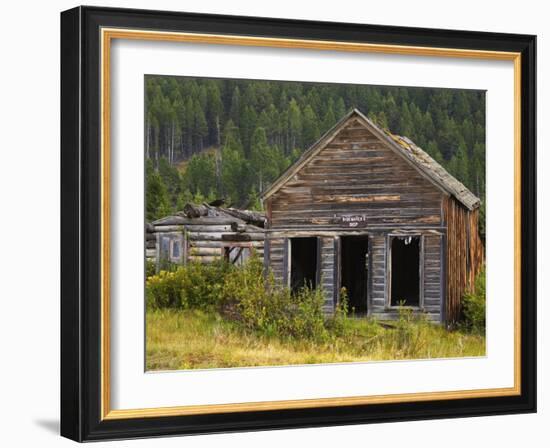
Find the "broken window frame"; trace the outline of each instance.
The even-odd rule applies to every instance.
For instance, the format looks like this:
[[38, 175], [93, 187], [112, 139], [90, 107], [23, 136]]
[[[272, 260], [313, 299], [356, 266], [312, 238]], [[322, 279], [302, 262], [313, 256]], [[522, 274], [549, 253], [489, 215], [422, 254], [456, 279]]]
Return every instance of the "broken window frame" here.
[[415, 310], [424, 310], [424, 235], [421, 233], [391, 233], [386, 235], [386, 289], [385, 305], [387, 310], [396, 310], [402, 307], [399, 305], [392, 305], [391, 300], [392, 268], [392, 242], [393, 238], [397, 237], [401, 238], [406, 237], [415, 237], [419, 238], [419, 298], [418, 305], [405, 305], [404, 308]]
[[[169, 252], [170, 252], [169, 258], [172, 263], [181, 263], [183, 250], [183, 246], [182, 242], [183, 241], [178, 238], [174, 238], [170, 239], [170, 248]], [[175, 255], [176, 249], [177, 247], [179, 250], [179, 255]]]
[[[184, 265], [187, 261], [188, 248], [187, 245], [187, 238], [185, 230], [178, 232], [158, 232], [156, 235], [157, 239], [156, 246], [156, 268], [157, 272], [160, 270], [163, 262], [167, 262], [173, 264]], [[180, 242], [180, 256], [175, 258], [173, 255], [174, 243]], [[167, 252], [162, 247], [164, 238], [168, 240]]]
[[[239, 248], [240, 250], [244, 249], [248, 249], [249, 255], [248, 259], [254, 256], [256, 252], [256, 248], [253, 244], [249, 242], [245, 243], [239, 242], [224, 242], [221, 247], [221, 255], [223, 260], [230, 261], [228, 250], [235, 248]], [[235, 265], [238, 266], [240, 265]]]

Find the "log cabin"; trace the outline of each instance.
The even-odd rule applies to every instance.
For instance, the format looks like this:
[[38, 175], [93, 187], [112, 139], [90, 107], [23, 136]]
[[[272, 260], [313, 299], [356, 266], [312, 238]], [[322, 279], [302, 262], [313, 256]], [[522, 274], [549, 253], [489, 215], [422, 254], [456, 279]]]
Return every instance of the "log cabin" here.
[[145, 240], [146, 244], [146, 259], [155, 263], [157, 272], [170, 264], [183, 265], [189, 261], [193, 262], [210, 263], [216, 260], [224, 259], [236, 265], [242, 265], [253, 253], [261, 257], [263, 253], [265, 215], [259, 212], [212, 206], [208, 204], [197, 204], [187, 203], [183, 210], [174, 214], [146, 224]]
[[430, 321], [452, 324], [459, 319], [463, 294], [473, 286], [475, 277], [482, 267], [484, 252], [478, 229], [479, 199], [424, 151], [407, 138], [395, 135], [375, 124], [358, 110], [353, 109], [315, 143], [261, 195], [266, 213], [264, 264], [271, 269], [277, 282], [294, 290], [307, 284], [323, 289], [325, 313], [333, 312], [345, 287], [349, 306], [358, 315], [372, 316], [381, 319], [396, 319], [401, 306], [410, 307], [416, 313], [424, 313]]

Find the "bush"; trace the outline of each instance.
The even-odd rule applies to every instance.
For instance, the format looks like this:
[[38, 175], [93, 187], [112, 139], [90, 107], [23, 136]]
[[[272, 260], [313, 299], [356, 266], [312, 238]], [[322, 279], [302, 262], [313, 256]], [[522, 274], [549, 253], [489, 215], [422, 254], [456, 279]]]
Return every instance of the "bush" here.
[[463, 317], [463, 327], [467, 330], [476, 333], [484, 333], [486, 325], [486, 277], [485, 268], [483, 268], [476, 277], [474, 290], [465, 294], [463, 298], [463, 307], [462, 311]]
[[146, 302], [148, 308], [170, 308], [179, 307], [181, 304], [180, 291], [181, 293], [181, 280], [178, 271], [173, 272], [167, 271], [160, 271], [159, 274], [148, 277], [146, 281]]
[[181, 295], [182, 301], [182, 305], [187, 308], [211, 308], [220, 304], [224, 282], [228, 273], [232, 272], [234, 267], [230, 264], [222, 260], [206, 265], [199, 263], [190, 263], [186, 265], [182, 277], [182, 290]]
[[345, 326], [344, 318], [347, 313], [347, 300], [343, 301], [334, 317], [330, 318], [326, 321], [323, 311], [324, 298], [322, 290], [305, 287], [294, 293], [287, 288], [276, 287], [272, 274], [265, 275], [263, 264], [259, 258], [253, 256], [244, 266], [236, 267], [224, 261], [205, 265], [197, 263], [190, 263], [173, 271], [163, 271], [148, 278], [146, 282], [147, 307], [151, 309], [162, 308], [188, 308], [208, 310], [217, 310], [228, 319], [239, 323], [242, 328], [269, 336], [324, 341], [328, 339], [327, 326]]
[[340, 299], [337, 305], [336, 305], [334, 313], [329, 317], [327, 318], [326, 323], [327, 328], [336, 336], [342, 336], [350, 332], [349, 305], [349, 300], [346, 287], [342, 287], [340, 291]]
[[147, 259], [145, 265], [145, 274], [146, 278], [148, 278], [156, 274], [156, 265], [154, 261]]
[[220, 261], [206, 265], [194, 262], [179, 267], [173, 271], [161, 271], [156, 275], [149, 277], [146, 282], [146, 288], [147, 306], [151, 308], [194, 308], [207, 309], [217, 306], [220, 302], [225, 277], [232, 270], [233, 266], [223, 261]]
[[284, 338], [312, 339], [321, 340], [326, 339], [328, 334], [325, 325], [322, 307], [324, 300], [322, 291], [304, 287], [293, 295], [288, 288], [276, 288], [272, 274], [265, 275], [262, 262], [254, 256], [247, 264], [226, 277], [223, 291], [224, 301], [224, 310], [230, 310], [234, 319], [239, 320], [246, 330], [256, 331], [268, 336], [278, 336]]
[[426, 340], [423, 333], [425, 328], [422, 324], [427, 324], [424, 316], [414, 314], [411, 308], [406, 307], [400, 302], [398, 313], [399, 311], [399, 317], [396, 323], [396, 330], [393, 334], [395, 347], [400, 354], [405, 358], [411, 357], [420, 352], [424, 345]]

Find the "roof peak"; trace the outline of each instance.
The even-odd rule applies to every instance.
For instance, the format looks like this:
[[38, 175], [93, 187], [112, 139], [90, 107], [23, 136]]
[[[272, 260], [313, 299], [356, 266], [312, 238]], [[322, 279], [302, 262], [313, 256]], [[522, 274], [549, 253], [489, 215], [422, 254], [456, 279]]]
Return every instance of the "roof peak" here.
[[333, 126], [305, 151], [299, 159], [279, 176], [268, 189], [261, 194], [262, 199], [266, 199], [277, 191], [312, 158], [338, 135], [352, 117], [357, 116], [365, 127], [375, 134], [375, 136], [385, 143], [420, 172], [425, 177], [442, 190], [451, 195], [470, 210], [476, 209], [481, 201], [469, 189], [453, 176], [427, 153], [415, 144], [410, 138], [393, 134], [375, 123], [354, 106]]

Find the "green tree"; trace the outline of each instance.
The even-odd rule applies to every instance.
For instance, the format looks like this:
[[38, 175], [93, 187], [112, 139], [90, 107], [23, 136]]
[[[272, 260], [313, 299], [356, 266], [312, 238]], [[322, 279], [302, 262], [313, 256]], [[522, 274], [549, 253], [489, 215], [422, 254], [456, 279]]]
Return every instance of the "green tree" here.
[[159, 173], [155, 170], [150, 160], [146, 165], [146, 217], [147, 221], [152, 221], [168, 215], [172, 213], [172, 209], [169, 196], [168, 191]]
[[319, 139], [320, 135], [318, 120], [318, 118], [311, 106], [308, 105], [304, 110], [303, 117], [303, 141], [305, 147], [308, 147], [313, 143]]
[[[313, 142], [344, 116], [351, 107], [358, 107], [380, 126], [394, 133], [408, 136], [466, 185], [485, 202], [485, 93], [477, 91], [417, 88], [225, 79], [221, 80], [156, 76], [146, 76], [145, 81], [145, 156], [157, 173], [168, 194], [168, 205], [179, 207], [192, 196], [204, 200], [212, 196], [225, 195], [238, 205], [246, 204], [254, 190], [257, 194], [271, 182]], [[262, 128], [266, 138], [265, 142], [255, 134], [258, 128]], [[147, 203], [149, 213], [156, 213], [156, 208]], [[261, 166], [261, 183], [258, 176], [257, 166]], [[152, 179], [153, 186], [159, 180]]]
[[216, 167], [214, 155], [210, 153], [201, 153], [192, 156], [188, 164], [184, 177], [186, 186], [190, 189], [193, 194], [200, 192], [210, 192], [211, 189], [216, 189]]
[[221, 98], [221, 94], [218, 85], [214, 82], [208, 83], [207, 94], [207, 122], [209, 138], [209, 143], [220, 146], [221, 142], [221, 131], [223, 111], [223, 104]]
[[201, 151], [204, 147], [204, 139], [208, 134], [208, 126], [205, 115], [201, 106], [198, 100], [194, 104], [194, 127], [193, 131], [194, 136], [194, 140], [200, 149]]
[[458, 148], [457, 152], [452, 158], [449, 167], [451, 171], [451, 174], [463, 183], [467, 185], [469, 184], [469, 175], [467, 154], [467, 150], [464, 143], [461, 143]]
[[288, 114], [288, 124], [289, 144], [289, 148], [293, 149], [301, 145], [300, 139], [302, 131], [302, 115], [297, 101], [293, 98], [289, 103]]
[[322, 132], [326, 132], [328, 130], [333, 126], [334, 126], [337, 121], [334, 111], [333, 101], [331, 97], [328, 102], [328, 104], [325, 115], [324, 116], [322, 126]]
[[252, 138], [251, 148], [250, 163], [251, 169], [254, 174], [255, 184], [260, 192], [263, 190], [264, 183], [266, 180], [266, 172], [273, 168], [269, 166], [272, 161], [270, 155], [270, 149], [267, 140], [266, 134], [264, 128], [256, 128]]
[[238, 87], [235, 87], [232, 94], [230, 107], [229, 112], [229, 116], [230, 118], [236, 126], [240, 125], [241, 110], [240, 91]]

